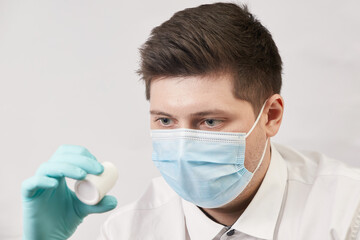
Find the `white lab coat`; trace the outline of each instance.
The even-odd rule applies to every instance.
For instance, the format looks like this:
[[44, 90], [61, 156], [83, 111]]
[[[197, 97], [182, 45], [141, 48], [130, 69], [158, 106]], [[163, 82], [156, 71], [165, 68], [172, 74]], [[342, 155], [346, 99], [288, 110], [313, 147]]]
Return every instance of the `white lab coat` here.
[[201, 210], [193, 204], [181, 199], [166, 183], [161, 177], [154, 179], [142, 197], [135, 202], [119, 209], [110, 216], [101, 229], [100, 240], [190, 240], [206, 240], [213, 239], [217, 240], [234, 239], [250, 240], [261, 239], [294, 240], [359, 240], [358, 231], [360, 227], [360, 170], [347, 166], [343, 163], [314, 152], [301, 153], [285, 146], [272, 144], [271, 162], [265, 177], [258, 191], [250, 204], [234, 225], [227, 227], [213, 221], [203, 214]]

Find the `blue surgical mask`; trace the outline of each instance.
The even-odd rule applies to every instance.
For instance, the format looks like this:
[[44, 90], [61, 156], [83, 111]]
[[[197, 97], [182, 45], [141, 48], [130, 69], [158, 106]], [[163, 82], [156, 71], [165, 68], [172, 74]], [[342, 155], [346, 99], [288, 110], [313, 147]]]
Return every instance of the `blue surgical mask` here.
[[153, 130], [151, 132], [153, 148], [152, 159], [165, 180], [177, 194], [186, 200], [193, 203], [198, 206], [206, 208], [214, 208], [222, 206], [230, 202], [238, 196], [246, 187], [261, 164], [264, 158], [268, 140], [266, 142], [262, 156], [254, 172], [247, 170], [244, 164], [246, 139], [251, 133], [257, 124], [263, 111], [265, 104], [264, 104], [254, 124], [248, 133], [218, 132], [187, 129]]

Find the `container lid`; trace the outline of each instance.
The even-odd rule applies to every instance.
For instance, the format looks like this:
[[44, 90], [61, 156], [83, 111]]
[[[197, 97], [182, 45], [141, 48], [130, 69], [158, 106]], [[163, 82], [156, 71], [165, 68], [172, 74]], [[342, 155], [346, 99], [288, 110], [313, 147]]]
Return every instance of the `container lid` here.
[[96, 205], [99, 201], [100, 195], [98, 191], [94, 185], [89, 181], [85, 180], [81, 180], [83, 181], [77, 181], [75, 185], [75, 193], [79, 200], [80, 200], [86, 204], [91, 205]]

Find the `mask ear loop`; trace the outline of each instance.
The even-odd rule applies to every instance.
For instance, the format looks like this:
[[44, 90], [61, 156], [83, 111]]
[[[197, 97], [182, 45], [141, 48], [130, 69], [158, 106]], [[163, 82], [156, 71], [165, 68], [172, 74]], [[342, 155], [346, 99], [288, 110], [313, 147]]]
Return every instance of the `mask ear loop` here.
[[268, 143], [268, 138], [266, 138], [266, 140], [265, 147], [260, 160], [256, 168], [253, 172], [254, 175], [255, 173], [259, 168], [262, 163], [265, 156]]
[[[260, 119], [264, 109], [267, 102], [267, 100], [266, 100], [263, 105], [258, 115], [256, 120], [251, 128], [245, 136], [245, 140], [248, 137], [256, 126]], [[260, 160], [256, 168], [253, 172], [253, 175], [251, 176], [255, 176], [254, 175], [261, 165], [265, 156], [268, 143], [268, 138], [266, 138], [265, 146]]]
[[267, 100], [266, 100], [261, 109], [258, 115], [256, 120], [251, 128], [245, 136], [246, 139], [251, 133], [257, 125], [257, 123], [258, 123], [260, 119], [264, 109], [267, 102]]

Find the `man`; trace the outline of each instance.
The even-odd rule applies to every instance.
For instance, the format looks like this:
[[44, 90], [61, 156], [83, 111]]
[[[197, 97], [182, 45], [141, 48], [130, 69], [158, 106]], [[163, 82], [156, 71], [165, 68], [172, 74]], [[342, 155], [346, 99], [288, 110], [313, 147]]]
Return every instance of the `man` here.
[[[246, 7], [225, 3], [216, 3], [185, 10], [177, 13], [169, 20], [153, 30], [150, 37], [141, 49], [141, 68], [139, 72], [146, 83], [146, 95], [150, 105], [153, 152], [152, 159], [162, 174], [161, 178], [154, 179], [147, 191], [139, 200], [116, 211], [103, 225], [99, 239], [312, 239], [360, 239], [358, 232], [360, 225], [360, 172], [317, 153], [301, 153], [284, 146], [271, 144], [270, 138], [276, 135], [280, 127], [285, 103], [280, 95], [282, 62], [270, 33], [249, 13]], [[39, 168], [35, 176], [23, 183], [24, 239], [68, 239], [87, 214], [109, 211], [116, 206], [116, 199], [108, 195], [96, 206], [89, 206], [79, 201], [65, 183], [63, 176], [82, 180], [87, 173], [99, 174], [104, 170], [92, 154], [84, 147], [64, 145], [60, 147], [50, 160]]]

